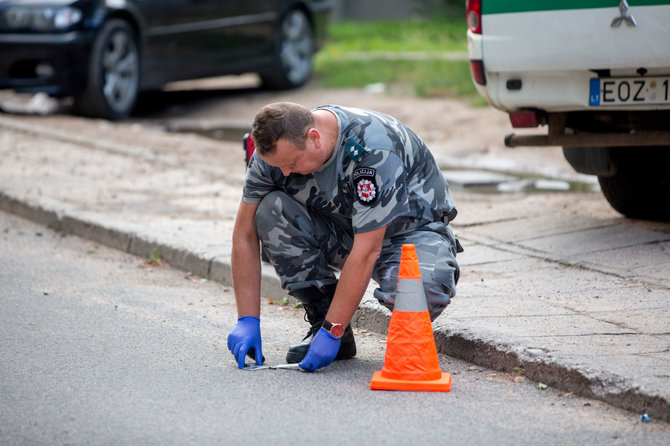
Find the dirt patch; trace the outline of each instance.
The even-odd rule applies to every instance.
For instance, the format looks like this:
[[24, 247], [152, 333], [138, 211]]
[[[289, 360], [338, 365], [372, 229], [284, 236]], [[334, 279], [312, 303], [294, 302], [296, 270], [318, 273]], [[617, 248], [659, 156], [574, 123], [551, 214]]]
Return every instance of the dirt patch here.
[[[167, 86], [165, 91], [143, 96], [135, 115], [124, 122], [118, 124], [69, 116], [65, 104], [60, 110], [41, 116], [33, 110], [28, 110], [28, 115], [43, 125], [51, 126], [65, 132], [89, 132], [93, 130], [104, 133], [126, 130], [127, 139], [118, 134], [118, 139], [128, 143], [142, 139], [144, 144], [152, 143], [146, 139], [155, 139], [156, 148], [172, 143], [161, 130], [191, 122], [210, 127], [233, 124], [243, 128], [250, 125], [257, 110], [265, 104], [280, 101], [292, 101], [311, 107], [326, 104], [334, 104], [378, 110], [392, 115], [404, 122], [425, 140], [442, 165], [535, 174], [574, 181], [593, 182], [593, 178], [575, 173], [563, 157], [560, 147], [538, 148], [505, 148], [503, 141], [505, 135], [514, 131], [505, 113], [491, 107], [472, 107], [462, 101], [448, 98], [418, 98], [401, 87], [388, 88], [381, 93], [358, 88], [336, 89], [319, 88], [313, 84], [301, 89], [285, 91], [269, 91], [258, 88], [258, 80], [253, 74], [175, 83]], [[0, 90], [0, 106], [17, 111], [16, 102], [28, 104], [32, 97]], [[537, 133], [546, 133], [546, 129], [532, 129]], [[151, 133], [148, 129], [159, 130]]]

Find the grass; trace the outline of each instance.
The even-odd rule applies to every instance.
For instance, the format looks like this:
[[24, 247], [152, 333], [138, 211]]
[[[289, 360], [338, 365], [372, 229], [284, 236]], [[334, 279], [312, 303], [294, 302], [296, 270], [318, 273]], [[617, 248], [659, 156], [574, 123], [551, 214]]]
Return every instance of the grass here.
[[293, 308], [301, 308], [303, 303], [299, 302], [291, 304], [289, 300], [289, 296], [287, 295], [281, 299], [267, 298], [266, 301], [269, 305], [277, 305], [285, 307], [290, 306]]
[[448, 51], [467, 51], [467, 44], [465, 34], [466, 28], [465, 21], [453, 19], [427, 20], [412, 19], [405, 21], [354, 22], [346, 21], [331, 23], [325, 52], [376, 51], [431, 51], [435, 52]]
[[154, 267], [162, 266], [165, 262], [162, 256], [158, 250], [156, 249], [158, 248], [153, 247], [151, 253], [148, 258], [145, 259], [145, 265], [149, 266]]
[[418, 97], [451, 97], [462, 98], [476, 105], [484, 103], [472, 83], [467, 58], [467, 47], [464, 21], [451, 19], [415, 20], [402, 21], [366, 22], [336, 22], [331, 25], [325, 47], [315, 57], [315, 79], [323, 85], [330, 88], [359, 87], [377, 83], [392, 85], [409, 85]]

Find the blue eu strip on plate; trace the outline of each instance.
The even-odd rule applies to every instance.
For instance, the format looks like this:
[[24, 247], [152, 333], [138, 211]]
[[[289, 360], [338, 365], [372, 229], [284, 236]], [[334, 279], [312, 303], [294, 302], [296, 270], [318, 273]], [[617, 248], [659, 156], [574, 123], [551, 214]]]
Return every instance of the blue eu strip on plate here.
[[591, 106], [596, 106], [600, 105], [600, 79], [596, 78], [594, 79], [590, 79], [590, 83], [589, 104]]

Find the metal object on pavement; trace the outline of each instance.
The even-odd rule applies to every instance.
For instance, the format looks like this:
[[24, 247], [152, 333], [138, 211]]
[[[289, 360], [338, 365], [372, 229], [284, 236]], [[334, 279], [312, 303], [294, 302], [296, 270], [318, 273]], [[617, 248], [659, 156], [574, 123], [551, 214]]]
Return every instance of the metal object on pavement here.
[[240, 370], [252, 371], [269, 369], [273, 370], [280, 369], [295, 370], [302, 371], [297, 362], [291, 364], [266, 365], [251, 364], [247, 364]]
[[299, 367], [299, 363], [292, 363], [290, 364], [281, 364], [274, 366], [270, 366], [271, 369], [279, 369], [296, 370], [303, 371], [303, 369]]

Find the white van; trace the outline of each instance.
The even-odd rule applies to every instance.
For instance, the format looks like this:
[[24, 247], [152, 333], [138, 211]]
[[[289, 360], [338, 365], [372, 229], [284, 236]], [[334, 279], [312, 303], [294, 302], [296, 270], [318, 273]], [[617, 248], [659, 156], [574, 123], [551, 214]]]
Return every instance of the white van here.
[[598, 176], [603, 193], [612, 206], [624, 215], [635, 218], [670, 219], [670, 0], [466, 0], [468, 48], [473, 79], [480, 94], [492, 105], [508, 113], [514, 128], [548, 126], [548, 133], [533, 135], [508, 135], [505, 140], [508, 146], [562, 146], [566, 158], [577, 171]]

